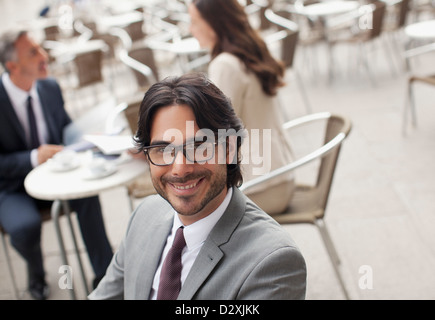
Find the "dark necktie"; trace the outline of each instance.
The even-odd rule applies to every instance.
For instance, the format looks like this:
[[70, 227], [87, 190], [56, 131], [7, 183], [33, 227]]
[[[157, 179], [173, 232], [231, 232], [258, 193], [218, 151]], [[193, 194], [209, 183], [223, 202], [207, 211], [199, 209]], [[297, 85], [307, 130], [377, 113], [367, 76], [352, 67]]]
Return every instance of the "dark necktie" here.
[[183, 227], [181, 227], [177, 230], [173, 244], [166, 257], [161, 270], [159, 286], [157, 298], [159, 300], [176, 300], [181, 289], [181, 269], [182, 271], [181, 255], [182, 251], [186, 244], [184, 237], [183, 231]]
[[37, 126], [32, 104], [32, 99], [30, 95], [27, 99], [27, 109], [29, 125], [30, 133], [30, 148], [33, 149], [38, 148], [40, 144], [38, 134]]

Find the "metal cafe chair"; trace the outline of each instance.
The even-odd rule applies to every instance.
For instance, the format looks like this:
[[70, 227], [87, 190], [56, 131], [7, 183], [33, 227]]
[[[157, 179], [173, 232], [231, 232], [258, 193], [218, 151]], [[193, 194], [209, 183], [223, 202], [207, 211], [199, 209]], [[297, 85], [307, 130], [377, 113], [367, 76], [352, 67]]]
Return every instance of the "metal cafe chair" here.
[[[314, 184], [301, 183], [296, 180], [296, 187], [295, 192], [287, 208], [284, 212], [272, 216], [279, 224], [296, 224], [307, 223], [315, 225], [319, 231], [327, 251], [345, 298], [350, 299], [340, 271], [340, 260], [329, 234], [324, 220], [333, 179], [341, 146], [351, 130], [351, 123], [349, 119], [341, 116], [325, 112], [307, 115], [287, 122], [282, 126], [287, 134], [299, 127], [302, 129], [313, 123], [322, 123], [325, 127], [323, 141], [320, 146], [296, 160], [257, 178], [248, 181], [242, 184], [240, 188], [249, 197], [250, 190], [266, 182], [279, 176], [285, 176], [293, 171], [297, 180], [298, 175], [308, 164], [316, 161], [320, 162], [317, 167], [316, 178]], [[262, 203], [257, 203], [260, 207]]]

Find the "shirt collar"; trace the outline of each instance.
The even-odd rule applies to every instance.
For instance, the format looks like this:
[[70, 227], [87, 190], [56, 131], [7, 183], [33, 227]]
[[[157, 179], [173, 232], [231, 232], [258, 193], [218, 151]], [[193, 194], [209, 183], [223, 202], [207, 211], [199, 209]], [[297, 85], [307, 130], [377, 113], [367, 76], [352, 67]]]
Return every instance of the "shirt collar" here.
[[[202, 219], [188, 226], [184, 226], [184, 235], [186, 243], [188, 249], [191, 250], [202, 244], [206, 239], [213, 228], [217, 222], [221, 217], [227, 208], [231, 199], [232, 195], [232, 188], [229, 188], [224, 200], [216, 210], [209, 215]], [[178, 214], [174, 214], [174, 221], [172, 231], [173, 234], [175, 234], [176, 230], [183, 225], [179, 218]]]
[[32, 88], [28, 91], [23, 90], [15, 85], [10, 78], [9, 74], [7, 72], [2, 75], [2, 77], [3, 83], [7, 92], [8, 93], [11, 100], [18, 106], [23, 106], [27, 105], [25, 103], [29, 95], [34, 99], [38, 98], [37, 97], [36, 82], [32, 85]]

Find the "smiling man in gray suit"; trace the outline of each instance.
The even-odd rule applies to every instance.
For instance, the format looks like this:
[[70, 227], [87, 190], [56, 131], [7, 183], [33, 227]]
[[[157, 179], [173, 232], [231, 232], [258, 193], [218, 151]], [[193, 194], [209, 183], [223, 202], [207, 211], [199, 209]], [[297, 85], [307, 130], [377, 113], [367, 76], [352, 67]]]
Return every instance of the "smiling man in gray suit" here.
[[[244, 131], [240, 120], [235, 114], [228, 98], [204, 76], [199, 74], [191, 74], [179, 77], [169, 78], [153, 85], [145, 95], [140, 108], [136, 140], [139, 150], [145, 152], [154, 186], [158, 194], [145, 198], [132, 215], [125, 237], [114, 256], [105, 276], [96, 289], [89, 295], [90, 299], [280, 299], [305, 299], [306, 269], [304, 258], [287, 232], [269, 216], [237, 189], [243, 183], [240, 168], [240, 149]], [[162, 285], [166, 280], [166, 265], [175, 247], [179, 247], [178, 279], [173, 278], [168, 282], [175, 294], [170, 298], [165, 295], [168, 287]], [[180, 228], [184, 236], [181, 246], [173, 245], [177, 241]]]

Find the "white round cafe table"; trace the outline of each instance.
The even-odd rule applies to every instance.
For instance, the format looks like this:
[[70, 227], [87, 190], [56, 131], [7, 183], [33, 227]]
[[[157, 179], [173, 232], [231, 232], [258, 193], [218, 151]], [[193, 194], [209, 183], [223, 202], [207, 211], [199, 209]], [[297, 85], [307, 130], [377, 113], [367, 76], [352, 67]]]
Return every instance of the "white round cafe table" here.
[[113, 174], [97, 179], [89, 179], [88, 171], [85, 164], [89, 155], [84, 153], [79, 155], [82, 161], [78, 167], [72, 170], [61, 172], [55, 171], [51, 169], [50, 162], [47, 162], [33, 169], [27, 176], [25, 180], [25, 186], [26, 190], [32, 197], [43, 200], [68, 200], [89, 197], [97, 195], [103, 191], [119, 186], [126, 185], [148, 170], [148, 166], [145, 161], [137, 159], [130, 159], [116, 166], [116, 170]]
[[409, 37], [413, 39], [424, 40], [434, 40], [435, 38], [435, 20], [426, 20], [428, 21], [424, 21], [411, 24], [405, 27], [404, 30], [405, 34]]
[[180, 40], [172, 42], [168, 42], [157, 40], [150, 39], [146, 41], [146, 45], [150, 48], [154, 50], [160, 50], [169, 52], [176, 55], [177, 59], [179, 59], [180, 65], [184, 73], [188, 73], [195, 68], [195, 64], [198, 63], [198, 65], [203, 65], [210, 60], [209, 54], [191, 61], [188, 59], [186, 59], [186, 55], [192, 54], [196, 54], [207, 53], [208, 50], [200, 47], [200, 45], [196, 38], [192, 37]]
[[[88, 174], [86, 163], [89, 163], [89, 153], [80, 153], [78, 165], [75, 169], [67, 171], [53, 171], [53, 164], [49, 161], [33, 169], [26, 177], [24, 183], [27, 193], [35, 198], [43, 200], [52, 200], [51, 216], [54, 224], [64, 265], [69, 265], [59, 220], [62, 210], [67, 219], [79, 266], [86, 294], [89, 294], [86, 277], [80, 255], [73, 225], [70, 216], [71, 210], [69, 206], [68, 200], [84, 198], [95, 196], [106, 190], [127, 184], [148, 170], [148, 166], [145, 161], [138, 159], [131, 159], [119, 163], [110, 175], [98, 178], [94, 178]], [[72, 299], [76, 299], [74, 287], [70, 291], [70, 295]]]

